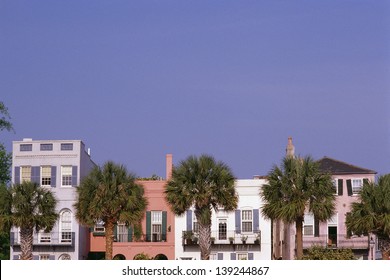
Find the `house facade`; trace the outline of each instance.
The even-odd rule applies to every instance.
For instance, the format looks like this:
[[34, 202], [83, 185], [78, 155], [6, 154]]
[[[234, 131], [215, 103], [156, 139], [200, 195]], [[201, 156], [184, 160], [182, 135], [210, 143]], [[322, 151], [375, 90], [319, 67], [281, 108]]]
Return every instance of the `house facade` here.
[[[35, 232], [33, 238], [33, 259], [38, 260], [71, 260], [86, 259], [89, 251], [88, 233], [88, 229], [79, 225], [75, 217], [75, 210], [73, 205], [76, 201], [76, 188], [79, 184], [81, 179], [86, 176], [95, 165], [91, 159], [89, 151], [86, 151], [84, 143], [79, 140], [54, 140], [34, 141], [31, 139], [25, 139], [22, 141], [14, 141], [12, 152], [12, 184], [18, 184], [24, 181], [30, 181], [38, 183], [42, 188], [46, 188], [52, 191], [58, 202], [56, 207], [59, 217], [51, 232], [47, 233], [43, 232]], [[10, 259], [19, 259], [20, 253], [20, 236], [18, 228], [11, 228], [11, 242]]]
[[[265, 183], [265, 179], [259, 177], [245, 180], [235, 180], [235, 186], [239, 198], [238, 207], [234, 212], [225, 212], [222, 208], [217, 212], [213, 211], [212, 215], [211, 236], [212, 242], [210, 259], [217, 260], [271, 260], [271, 222], [263, 218], [261, 214], [261, 210], [262, 202], [259, 194], [261, 186]], [[198, 243], [198, 224], [194, 213], [194, 209], [188, 209], [184, 215], [176, 217], [175, 244], [175, 251], [176, 259], [183, 260], [200, 260], [200, 251]]]
[[[312, 213], [305, 213], [303, 225], [303, 249], [306, 250], [315, 245], [332, 249], [347, 248], [351, 249], [357, 259], [373, 259], [375, 254], [376, 238], [372, 236], [357, 236], [347, 230], [345, 222], [348, 214], [351, 210], [351, 203], [358, 201], [358, 194], [363, 185], [364, 181], [375, 181], [375, 171], [360, 167], [328, 157], [324, 157], [317, 161], [321, 172], [331, 175], [333, 181], [335, 194], [336, 208], [335, 215], [325, 222], [318, 222]], [[296, 258], [295, 238], [296, 234], [295, 224], [287, 224], [280, 221], [273, 221], [273, 258], [290, 260]], [[286, 149], [286, 156], [294, 156], [295, 148], [292, 143], [292, 139], [290, 136]]]
[[[132, 226], [130, 227], [120, 223], [115, 226], [114, 233], [113, 255], [115, 259], [132, 260], [141, 254], [145, 254], [154, 259], [162, 259], [175, 260], [175, 215], [171, 211], [166, 201], [164, 192], [167, 181], [171, 178], [172, 170], [172, 154], [166, 156], [166, 179], [154, 180], [140, 180], [136, 182], [144, 186], [144, 194], [148, 202], [148, 205], [143, 219], [141, 222], [141, 230], [139, 231]], [[91, 230], [90, 237], [91, 244], [90, 249], [94, 255], [100, 252], [102, 257], [105, 250], [104, 226], [97, 225]]]

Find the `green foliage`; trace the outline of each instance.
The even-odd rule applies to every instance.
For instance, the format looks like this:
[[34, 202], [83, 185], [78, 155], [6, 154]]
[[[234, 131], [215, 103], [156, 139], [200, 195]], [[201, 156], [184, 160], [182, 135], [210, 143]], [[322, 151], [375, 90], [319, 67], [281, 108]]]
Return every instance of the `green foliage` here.
[[4, 130], [5, 128], [8, 132], [9, 131], [13, 130], [13, 127], [11, 122], [9, 121], [10, 117], [9, 112], [8, 114], [8, 109], [1, 100], [0, 103], [0, 114], [2, 115], [0, 118], [0, 131]]
[[154, 258], [151, 258], [148, 254], [144, 253], [139, 253], [141, 254], [136, 254], [138, 255], [134, 256], [134, 260], [151, 260]]
[[57, 202], [51, 191], [40, 187], [38, 184], [24, 181], [22, 184], [17, 184], [8, 189], [1, 188], [0, 211], [0, 229], [4, 232], [8, 232], [12, 226], [19, 227], [21, 231], [20, 237], [21, 239], [21, 253], [22, 259], [28, 259], [32, 258], [32, 238], [33, 228], [37, 231], [42, 230], [51, 231], [58, 217], [58, 215], [55, 210]]
[[234, 187], [235, 179], [229, 167], [221, 161], [217, 162], [213, 157], [206, 155], [201, 155], [199, 158], [195, 156], [190, 156], [185, 160], [180, 162], [179, 166], [174, 168], [172, 173], [172, 177], [167, 184], [165, 191], [166, 199], [173, 212], [178, 215], [182, 215], [185, 211], [194, 206], [195, 210], [194, 212], [199, 224], [199, 241], [202, 259], [208, 259], [210, 252], [210, 233], [212, 209], [216, 211], [221, 208], [225, 211], [232, 211], [237, 208], [238, 198]]
[[11, 174], [10, 169], [12, 165], [12, 154], [7, 152], [3, 144], [0, 143], [0, 184], [7, 184], [11, 179]]
[[331, 217], [335, 211], [335, 203], [334, 188], [330, 174], [324, 174], [320, 172], [318, 163], [314, 161], [311, 157], [306, 157], [302, 158], [298, 157], [287, 156], [282, 161], [280, 167], [274, 166], [268, 174], [268, 184], [263, 185], [260, 195], [264, 202], [262, 212], [265, 217], [276, 220], [281, 220], [287, 223], [291, 223], [295, 222], [297, 235], [296, 234], [297, 256], [301, 258], [303, 251], [303, 243], [302, 228], [305, 211], [313, 213], [316, 219], [320, 221], [325, 221]]
[[9, 260], [10, 256], [10, 236], [9, 231], [5, 232], [1, 232], [0, 235], [0, 260]]
[[97, 222], [102, 221], [106, 228], [105, 234], [106, 240], [106, 259], [112, 259], [113, 228], [118, 221], [127, 225], [138, 225], [142, 219], [147, 206], [147, 202], [144, 196], [144, 191], [143, 187], [135, 182], [135, 176], [129, 173], [123, 165], [119, 165], [109, 161], [101, 168], [97, 166], [92, 170], [88, 176], [84, 178], [77, 190], [77, 200], [74, 205], [76, 210], [76, 218], [82, 224], [91, 227]]
[[359, 195], [359, 201], [352, 203], [351, 210], [346, 217], [346, 224], [348, 232], [359, 235], [367, 235], [374, 232], [380, 239], [379, 245], [383, 255], [384, 253], [386, 257], [390, 252], [390, 174], [389, 174], [378, 177], [377, 183], [373, 182], [365, 181]]
[[302, 258], [300, 259], [305, 260], [354, 260], [356, 259], [351, 249], [334, 249], [324, 248], [320, 246], [314, 246], [310, 248], [309, 248]]

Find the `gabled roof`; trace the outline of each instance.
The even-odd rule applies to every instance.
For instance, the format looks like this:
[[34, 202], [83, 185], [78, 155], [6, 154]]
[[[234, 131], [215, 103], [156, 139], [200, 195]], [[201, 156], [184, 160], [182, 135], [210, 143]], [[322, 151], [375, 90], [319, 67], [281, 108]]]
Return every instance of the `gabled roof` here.
[[329, 172], [332, 174], [376, 174], [377, 172], [375, 171], [363, 168], [350, 164], [337, 160], [327, 157], [323, 157], [323, 158], [317, 161], [318, 162], [320, 166], [319, 167], [322, 172]]

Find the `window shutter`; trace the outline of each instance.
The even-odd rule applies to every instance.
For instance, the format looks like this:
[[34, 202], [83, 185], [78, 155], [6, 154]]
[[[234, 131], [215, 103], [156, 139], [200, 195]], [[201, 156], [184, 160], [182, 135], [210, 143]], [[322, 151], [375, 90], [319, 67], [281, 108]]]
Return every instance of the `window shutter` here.
[[341, 196], [343, 195], [343, 179], [338, 179], [338, 195]]
[[133, 240], [132, 241], [133, 233], [133, 229], [132, 225], [129, 225], [128, 230], [128, 242], [132, 242]]
[[219, 260], [223, 260], [223, 253], [218, 253], [217, 256], [218, 261]]
[[39, 260], [39, 255], [33, 255], [33, 260]]
[[192, 210], [187, 210], [186, 213], [186, 230], [188, 231], [192, 231]]
[[230, 256], [231, 260], [236, 260], [236, 253], [231, 253]]
[[41, 185], [40, 180], [40, 166], [32, 166], [31, 169], [31, 180], [33, 183], [37, 183], [37, 184]]
[[20, 167], [18, 166], [16, 166], [14, 170], [14, 183], [16, 184], [20, 184]]
[[248, 260], [254, 260], [254, 254], [252, 253], [248, 253]]
[[347, 188], [348, 196], [352, 196], [353, 192], [352, 194], [352, 187], [351, 180], [349, 179], [345, 181], [347, 182]]
[[239, 210], [235, 210], [235, 227], [236, 233], [241, 233], [241, 211]]
[[319, 221], [315, 216], [314, 218], [314, 235], [315, 237], [319, 237]]
[[51, 187], [56, 187], [56, 166], [51, 166]]
[[72, 186], [75, 187], [77, 186], [77, 181], [78, 173], [77, 175], [78, 171], [77, 166], [72, 166]]
[[118, 235], [118, 227], [116, 223], [114, 226], [114, 241], [118, 242], [119, 239], [117, 235]]
[[149, 242], [151, 241], [151, 211], [147, 211], [146, 214], [146, 241]]
[[165, 241], [167, 240], [167, 211], [162, 211], [162, 240]]
[[49, 260], [55, 260], [55, 255], [50, 255], [49, 258]]
[[259, 230], [259, 209], [254, 209], [253, 212], [253, 226], [254, 232], [258, 232]]

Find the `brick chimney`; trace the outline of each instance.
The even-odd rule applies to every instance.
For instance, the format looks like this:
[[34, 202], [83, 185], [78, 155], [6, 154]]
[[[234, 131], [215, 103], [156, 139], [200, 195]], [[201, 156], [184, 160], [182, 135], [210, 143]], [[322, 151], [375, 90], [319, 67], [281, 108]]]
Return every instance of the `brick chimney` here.
[[171, 179], [172, 175], [173, 162], [172, 159], [172, 154], [167, 154], [166, 157], [166, 180], [167, 180]]
[[292, 142], [292, 137], [288, 137], [288, 143], [286, 149], [286, 156], [289, 157], [294, 157], [295, 153], [295, 148]]

